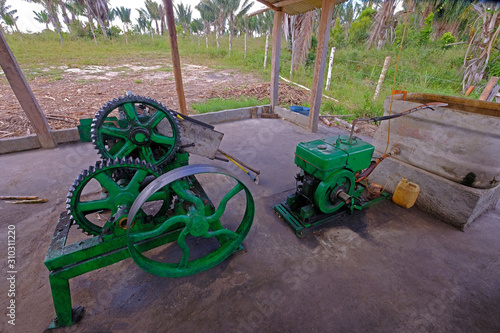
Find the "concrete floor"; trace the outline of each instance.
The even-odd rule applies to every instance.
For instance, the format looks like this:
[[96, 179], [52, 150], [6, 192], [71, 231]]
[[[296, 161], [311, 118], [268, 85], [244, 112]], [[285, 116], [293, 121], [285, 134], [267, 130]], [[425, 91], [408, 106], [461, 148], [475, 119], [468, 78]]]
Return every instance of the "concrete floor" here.
[[[250, 188], [256, 202], [256, 215], [252, 229], [243, 244], [245, 248], [215, 268], [193, 276], [174, 279], [161, 278], [144, 272], [130, 259], [71, 279], [73, 305], [83, 305], [87, 312], [81, 323], [59, 332], [437, 332], [500, 332], [500, 205], [484, 215], [463, 233], [414, 208], [404, 209], [390, 202], [371, 208], [347, 223], [332, 226], [303, 239], [298, 239], [287, 225], [274, 214], [272, 206], [283, 200], [295, 187], [294, 175], [299, 171], [293, 162], [297, 142], [340, 134], [341, 130], [321, 126], [319, 133], [313, 134], [282, 120], [254, 119], [218, 125], [216, 129], [226, 134], [220, 147], [262, 170], [261, 185], [252, 184], [243, 173], [231, 168]], [[38, 150], [0, 156], [0, 195], [36, 195], [49, 199], [49, 203], [34, 205], [12, 205], [0, 201], [0, 231], [5, 263], [7, 225], [15, 224], [17, 237], [16, 326], [8, 325], [6, 315], [0, 321], [0, 332], [40, 332], [48, 325], [54, 315], [47, 270], [43, 261], [60, 212], [64, 210], [67, 191], [77, 174], [97, 160], [98, 156], [90, 144], [70, 144], [51, 150]], [[1, 306], [6, 309], [8, 284], [5, 278], [0, 278]], [[193, 156], [192, 163], [210, 161]], [[226, 167], [228, 163], [214, 162]]]

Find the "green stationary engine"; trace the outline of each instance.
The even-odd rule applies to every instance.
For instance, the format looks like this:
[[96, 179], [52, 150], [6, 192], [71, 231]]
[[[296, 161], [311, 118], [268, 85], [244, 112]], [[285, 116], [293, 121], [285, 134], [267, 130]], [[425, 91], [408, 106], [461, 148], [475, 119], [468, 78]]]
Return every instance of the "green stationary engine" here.
[[[247, 187], [230, 172], [220, 167], [206, 164], [189, 165], [189, 152], [215, 159], [223, 134], [216, 131], [209, 125], [171, 111], [155, 100], [141, 96], [127, 95], [109, 102], [101, 108], [92, 121], [91, 134], [92, 143], [103, 159], [79, 174], [69, 189], [66, 202], [67, 211], [61, 215], [45, 259], [45, 265], [50, 271], [49, 278], [57, 317], [48, 328], [54, 328], [73, 325], [83, 314], [83, 307], [71, 307], [69, 280], [74, 277], [112, 264], [129, 257], [140, 267], [146, 271], [163, 277], [181, 277], [201, 272], [217, 265], [240, 248], [252, 225], [255, 210], [253, 198]], [[71, 225], [76, 226], [91, 237], [72, 244], [66, 244]], [[163, 261], [156, 261], [155, 257], [143, 255], [146, 251], [167, 244], [162, 253]], [[236, 202], [230, 201], [238, 195]]]
[[[299, 237], [306, 231], [322, 223], [332, 220], [332, 216], [339, 216], [346, 213], [351, 213], [356, 209], [361, 209], [374, 201], [362, 195], [365, 189], [361, 182], [376, 164], [372, 160], [374, 146], [357, 138], [344, 135], [300, 143], [296, 146], [295, 164], [302, 169], [296, 176], [296, 192], [288, 196], [286, 200], [280, 204], [274, 206], [274, 210], [293, 228]], [[366, 169], [365, 173], [361, 172]]]

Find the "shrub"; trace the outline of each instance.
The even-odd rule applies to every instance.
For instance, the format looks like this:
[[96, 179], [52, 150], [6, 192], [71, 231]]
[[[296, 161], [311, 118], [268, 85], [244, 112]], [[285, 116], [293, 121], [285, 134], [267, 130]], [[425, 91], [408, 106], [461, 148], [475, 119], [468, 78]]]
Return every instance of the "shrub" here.
[[430, 39], [430, 35], [432, 34], [432, 26], [434, 15], [432, 11], [424, 20], [424, 24], [421, 29], [420, 32], [420, 44], [424, 44], [428, 43]]
[[455, 43], [456, 42], [456, 38], [450, 33], [452, 32], [446, 32], [446, 33], [441, 36], [441, 37], [438, 41], [442, 46], [442, 48], [447, 49], [451, 48], [452, 47], [451, 45], [447, 46], [447, 44]]

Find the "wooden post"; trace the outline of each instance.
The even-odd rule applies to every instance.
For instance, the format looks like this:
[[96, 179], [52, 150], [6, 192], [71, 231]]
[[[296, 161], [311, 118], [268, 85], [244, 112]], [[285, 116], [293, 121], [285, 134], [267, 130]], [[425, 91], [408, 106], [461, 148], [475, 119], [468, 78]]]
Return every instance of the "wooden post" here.
[[9, 82], [14, 93], [35, 131], [39, 142], [42, 148], [52, 148], [56, 147], [56, 143], [50, 131], [50, 128], [44, 115], [35, 97], [9, 47], [1, 31], [0, 32], [0, 64]]
[[183, 86], [181, 69], [180, 58], [178, 49], [177, 38], [174, 16], [172, 0], [163, 0], [165, 8], [166, 13], [168, 30], [170, 38], [171, 52], [174, 71], [174, 75], [179, 105], [179, 110], [181, 114], [187, 115], [187, 110]]
[[271, 82], [270, 101], [271, 107], [274, 113], [274, 107], [278, 105], [278, 93], [279, 81], [280, 63], [281, 43], [283, 28], [282, 30], [283, 12], [281, 9], [274, 12], [273, 31], [272, 30], [273, 38], [271, 66]]
[[374, 101], [375, 100], [378, 98], [383, 82], [385, 78], [386, 73], [390, 63], [391, 57], [389, 56], [387, 56], [385, 60], [381, 74], [378, 82], [377, 85], [374, 97]]
[[334, 47], [332, 47], [330, 56], [328, 73], [327, 78], [327, 80], [325, 90], [327, 90], [330, 88], [331, 78], [332, 69], [333, 65], [333, 61], [336, 48]]
[[[266, 33], [266, 37], [265, 50], [264, 65], [264, 69], [266, 69], [267, 63], [268, 46], [269, 42], [269, 35], [270, 34]], [[246, 57], [246, 52], [245, 55]]]
[[[492, 76], [488, 82], [485, 88], [481, 94], [478, 100], [487, 101], [489, 100], [489, 96], [492, 92], [497, 84], [499, 80], [499, 77]], [[492, 97], [490, 101], [494, 100], [493, 99], [493, 97]]]
[[319, 30], [317, 50], [315, 63], [312, 92], [311, 108], [309, 118], [309, 124], [308, 128], [311, 132], [316, 133], [318, 128], [319, 114], [321, 102], [324, 78], [328, 43], [332, 19], [333, 9], [335, 5], [335, 1], [331, 0], [322, 0], [322, 9]]

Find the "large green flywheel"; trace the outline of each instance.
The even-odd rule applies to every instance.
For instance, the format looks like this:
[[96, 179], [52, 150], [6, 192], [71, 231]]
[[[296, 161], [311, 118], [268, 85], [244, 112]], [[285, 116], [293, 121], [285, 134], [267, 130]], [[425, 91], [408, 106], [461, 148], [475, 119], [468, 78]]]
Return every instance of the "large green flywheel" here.
[[[146, 187], [137, 198], [130, 210], [128, 224], [129, 229], [134, 222], [136, 214], [150, 197], [156, 195], [157, 191], [169, 186], [184, 212], [170, 217], [166, 217], [162, 225], [152, 231], [138, 232], [128, 229], [128, 246], [131, 257], [143, 270], [156, 275], [166, 277], [178, 277], [190, 275], [204, 271], [215, 266], [239, 249], [241, 244], [247, 235], [251, 227], [255, 213], [254, 201], [248, 188], [232, 174], [223, 168], [211, 165], [193, 165], [175, 169], [161, 176]], [[147, 257], [137, 249], [136, 244], [161, 235], [169, 230], [177, 230], [176, 244], [181, 254], [174, 262], [160, 262]], [[221, 199], [217, 208], [213, 207], [209, 199], [199, 191], [200, 187], [194, 175], [219, 174], [231, 178], [236, 183]], [[235, 221], [230, 229], [221, 222], [228, 204], [240, 191], [244, 193], [245, 201], [245, 209], [240, 221]], [[218, 242], [218, 246], [202, 256], [194, 258], [192, 256], [192, 250], [187, 241], [187, 237], [196, 238], [214, 239]]]

